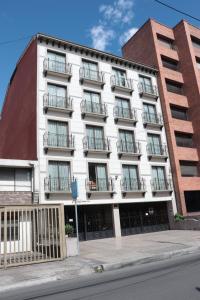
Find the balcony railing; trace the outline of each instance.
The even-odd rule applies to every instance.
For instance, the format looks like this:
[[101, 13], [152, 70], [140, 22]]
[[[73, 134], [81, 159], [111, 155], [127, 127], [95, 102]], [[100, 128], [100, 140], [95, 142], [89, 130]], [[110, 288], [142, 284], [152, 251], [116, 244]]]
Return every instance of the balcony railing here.
[[134, 109], [128, 108], [124, 108], [119, 106], [115, 106], [113, 111], [114, 117], [116, 121], [124, 121], [122, 120], [126, 121], [135, 122], [133, 123], [137, 122], [137, 117], [136, 110]]
[[104, 77], [105, 74], [102, 72], [96, 70], [92, 70], [87, 68], [81, 67], [79, 71], [80, 81], [82, 82], [86, 81], [87, 83], [87, 81], [94, 82], [96, 84], [102, 85], [103, 86], [105, 84]]
[[100, 152], [108, 154], [111, 152], [110, 149], [110, 142], [108, 138], [96, 138], [85, 136], [83, 139], [83, 144], [84, 152], [88, 153], [89, 152]]
[[44, 108], [46, 111], [49, 107], [49, 109], [62, 110], [66, 110], [73, 111], [73, 99], [70, 97], [65, 97], [54, 95], [52, 95], [48, 93], [49, 94], [44, 94], [43, 101]]
[[157, 145], [150, 143], [148, 143], [147, 146], [147, 151], [148, 155], [152, 157], [153, 156], [161, 156], [167, 158], [168, 156], [167, 146], [163, 144]]
[[127, 92], [132, 93], [133, 89], [133, 83], [132, 79], [128, 79], [124, 77], [118, 77], [114, 75], [112, 75], [111, 78], [111, 85], [112, 89], [117, 89], [125, 91], [129, 91]]
[[145, 192], [146, 188], [145, 181], [143, 178], [139, 179], [140, 178], [122, 178], [121, 183], [121, 188], [123, 193], [130, 192]]
[[151, 125], [161, 127], [163, 126], [163, 119], [161, 114], [153, 113], [143, 112], [143, 123], [146, 125]]
[[105, 104], [92, 102], [85, 100], [84, 99], [81, 103], [81, 112], [83, 116], [88, 115], [94, 115], [95, 117], [99, 116], [105, 118], [107, 117], [107, 108]]
[[46, 132], [43, 137], [44, 145], [45, 150], [52, 149], [61, 149], [73, 151], [74, 149], [74, 136], [72, 135], [56, 134], [48, 132]]
[[123, 155], [127, 154], [128, 155], [135, 155], [140, 156], [141, 154], [141, 144], [138, 142], [128, 142], [123, 140], [119, 140], [117, 143], [117, 149], [120, 156]]
[[71, 186], [71, 178], [67, 177], [54, 177], [48, 176], [50, 177], [46, 177], [45, 180], [44, 185], [45, 183], [45, 191], [48, 192], [70, 192]]
[[97, 192], [113, 192], [114, 190], [114, 184], [112, 179], [102, 178], [97, 178], [95, 179], [87, 179], [86, 182], [86, 189], [88, 193]]
[[155, 178], [151, 180], [151, 185], [153, 193], [154, 192], [171, 192], [172, 190], [172, 183], [171, 179], [163, 179]]
[[138, 87], [139, 93], [141, 96], [145, 95], [143, 96], [147, 96], [157, 99], [158, 97], [158, 91], [157, 86], [145, 84], [141, 82], [139, 84], [138, 82]]
[[43, 64], [43, 66], [45, 74], [47, 74], [49, 72], [51, 74], [55, 73], [63, 75], [69, 78], [72, 76], [72, 70], [71, 72], [72, 66], [72, 65], [68, 63], [61, 62], [56, 60], [48, 59], [50, 58], [45, 58]]

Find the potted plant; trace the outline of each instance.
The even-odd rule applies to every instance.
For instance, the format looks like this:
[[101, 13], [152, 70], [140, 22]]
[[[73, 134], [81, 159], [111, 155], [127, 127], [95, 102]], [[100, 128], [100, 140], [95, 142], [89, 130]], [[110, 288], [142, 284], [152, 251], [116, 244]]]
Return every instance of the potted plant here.
[[74, 232], [74, 227], [70, 224], [66, 223], [68, 224], [65, 224], [65, 231], [66, 241], [67, 257], [71, 256], [75, 256], [78, 255], [77, 242], [77, 238], [73, 236]]
[[69, 237], [73, 235], [74, 229], [72, 225], [67, 223], [66, 225], [65, 223], [65, 233], [66, 237]]

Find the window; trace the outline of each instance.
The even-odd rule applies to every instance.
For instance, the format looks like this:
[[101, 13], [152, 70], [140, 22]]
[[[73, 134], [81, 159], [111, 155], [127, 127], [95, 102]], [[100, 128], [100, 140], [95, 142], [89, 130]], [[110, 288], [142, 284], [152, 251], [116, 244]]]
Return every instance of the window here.
[[98, 65], [97, 63], [85, 60], [82, 61], [84, 73], [84, 78], [97, 81], [98, 79]]
[[166, 48], [170, 49], [174, 49], [175, 51], [175, 48], [174, 41], [169, 38], [166, 37], [159, 34], [157, 34], [157, 38], [160, 44]]
[[107, 191], [108, 189], [108, 184], [107, 171], [106, 164], [101, 164], [89, 163], [89, 168], [88, 166], [89, 172], [89, 186], [90, 190], [97, 191]]
[[191, 36], [191, 40], [194, 47], [196, 48], [200, 48], [200, 39], [197, 38], [193, 36]]
[[164, 56], [161, 56], [161, 58], [163, 66], [164, 67], [174, 70], [178, 70], [178, 61], [172, 59]]
[[182, 175], [184, 177], [198, 177], [199, 175], [198, 168], [198, 164], [196, 162], [188, 161], [180, 161], [181, 176]]
[[126, 87], [127, 85], [126, 72], [124, 70], [116, 69], [113, 68], [113, 74], [115, 77], [115, 84], [119, 86]]
[[48, 90], [48, 105], [52, 107], [66, 108], [66, 96], [67, 92], [66, 87], [59, 86], [51, 84], [48, 84], [47, 88]]
[[69, 162], [53, 161], [49, 161], [48, 169], [49, 175], [49, 189], [52, 191], [68, 191], [70, 190], [71, 178], [70, 170], [70, 166]]
[[200, 69], [200, 58], [196, 57], [197, 68]]
[[145, 121], [146, 121], [150, 123], [157, 123], [157, 119], [156, 106], [151, 104], [143, 103], [144, 117]]
[[131, 118], [131, 116], [130, 101], [128, 99], [118, 98], [117, 96], [116, 101], [116, 108], [117, 116], [123, 118]]
[[0, 191], [30, 191], [32, 190], [31, 177], [31, 170], [27, 168], [20, 168], [14, 169], [16, 168], [9, 168], [4, 167], [0, 168]]
[[160, 155], [164, 154], [162, 152], [162, 148], [160, 135], [154, 134], [148, 134], [148, 144], [149, 150], [151, 154]]
[[183, 94], [183, 85], [180, 83], [166, 79], [166, 86], [168, 91], [171, 92], [178, 94]]
[[66, 69], [66, 56], [64, 54], [48, 51], [47, 54], [48, 62], [48, 66], [49, 70], [54, 72], [65, 73]]
[[138, 190], [139, 188], [138, 168], [138, 167], [134, 165], [124, 165], [122, 166], [123, 180], [123, 188], [128, 191], [129, 190]]
[[188, 119], [188, 112], [187, 114], [188, 109], [186, 108], [176, 106], [172, 105], [170, 105], [171, 113], [172, 117], [176, 119], [185, 120], [187, 121]]
[[152, 169], [152, 173], [153, 185], [155, 190], [165, 190], [167, 189], [167, 185], [165, 172], [165, 168], [161, 166], [153, 166]]
[[154, 90], [152, 84], [151, 78], [149, 77], [141, 76], [140, 74], [139, 79], [139, 81], [142, 86], [143, 90], [147, 93], [152, 94], [154, 93]]
[[68, 123], [50, 120], [48, 122], [48, 145], [50, 146], [65, 147], [69, 146], [68, 131]]
[[119, 142], [120, 147], [120, 151], [123, 152], [130, 152], [134, 153], [136, 149], [134, 136], [134, 132], [133, 131], [125, 130], [120, 129], [119, 132], [119, 138], [120, 144]]
[[103, 129], [102, 127], [94, 126], [87, 125], [86, 127], [87, 137], [88, 149], [103, 150], [105, 150], [105, 146], [104, 137]]
[[96, 113], [102, 113], [102, 109], [101, 102], [100, 94], [98, 93], [88, 91], [84, 91], [84, 98], [86, 107], [85, 107], [87, 112]]
[[177, 146], [181, 147], [185, 147], [192, 148], [194, 147], [193, 140], [193, 138], [191, 134], [176, 132], [175, 133], [175, 137]]
[[200, 191], [198, 190], [194, 191], [186, 191], [184, 192], [185, 200], [186, 204], [187, 212], [199, 212], [200, 210], [200, 200], [199, 202], [200, 196]]

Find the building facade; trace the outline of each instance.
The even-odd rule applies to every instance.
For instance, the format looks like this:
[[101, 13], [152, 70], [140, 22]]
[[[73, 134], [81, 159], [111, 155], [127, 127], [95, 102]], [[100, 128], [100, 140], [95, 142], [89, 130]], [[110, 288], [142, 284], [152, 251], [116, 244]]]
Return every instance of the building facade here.
[[123, 56], [128, 59], [132, 59], [137, 60], [143, 63], [153, 65], [159, 69], [158, 85], [160, 94], [163, 113], [167, 135], [176, 195], [178, 211], [186, 216], [195, 215], [199, 215], [200, 209], [200, 180], [199, 173], [200, 141], [200, 120], [199, 116], [200, 108], [200, 39], [200, 29], [183, 20], [174, 27], [170, 28], [150, 18], [123, 47]]
[[79, 232], [82, 240], [92, 239], [168, 229], [170, 216], [177, 212], [171, 174], [171, 170], [165, 131], [157, 86], [157, 70], [153, 68], [103, 52], [49, 36], [38, 34], [31, 42], [22, 56], [11, 79], [2, 112], [2, 118], [0, 122], [0, 137], [5, 142], [1, 145], [0, 153], [3, 158], [24, 159], [36, 159], [38, 164], [34, 172], [34, 193], [38, 195], [39, 203], [44, 204], [65, 203], [65, 222], [75, 226], [74, 205], [70, 188], [72, 178], [76, 178], [78, 182], [78, 193]]

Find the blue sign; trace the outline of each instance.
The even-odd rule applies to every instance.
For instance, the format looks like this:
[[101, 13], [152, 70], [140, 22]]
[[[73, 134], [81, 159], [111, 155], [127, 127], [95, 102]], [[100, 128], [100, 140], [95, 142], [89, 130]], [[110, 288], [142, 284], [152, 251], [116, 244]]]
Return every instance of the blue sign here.
[[75, 201], [77, 199], [78, 195], [78, 186], [76, 178], [75, 181], [74, 179], [71, 183], [71, 187], [72, 197]]

